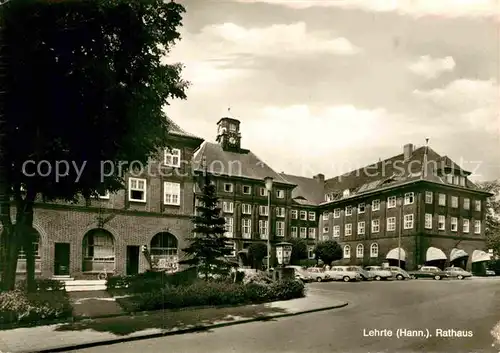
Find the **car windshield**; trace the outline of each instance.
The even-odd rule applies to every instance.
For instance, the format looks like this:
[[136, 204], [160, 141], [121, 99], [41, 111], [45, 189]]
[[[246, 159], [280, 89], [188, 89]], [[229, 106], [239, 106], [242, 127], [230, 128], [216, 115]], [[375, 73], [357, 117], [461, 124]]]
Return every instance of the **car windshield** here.
[[370, 269], [370, 270], [375, 271], [382, 270], [382, 267], [378, 266], [372, 266]]
[[358, 268], [356, 267], [348, 267], [347, 266], [346, 271], [358, 271]]

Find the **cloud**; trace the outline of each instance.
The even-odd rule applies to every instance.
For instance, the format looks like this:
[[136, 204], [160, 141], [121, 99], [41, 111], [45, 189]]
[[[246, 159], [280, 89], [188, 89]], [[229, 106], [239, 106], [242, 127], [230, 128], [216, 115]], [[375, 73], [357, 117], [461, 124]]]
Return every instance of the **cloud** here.
[[450, 72], [454, 70], [456, 64], [453, 57], [449, 56], [442, 58], [433, 58], [427, 55], [421, 56], [418, 60], [410, 64], [408, 68], [412, 72], [425, 78], [430, 79], [436, 78], [445, 72]]
[[301, 9], [313, 7], [335, 7], [347, 9], [358, 9], [373, 12], [396, 12], [405, 15], [409, 15], [417, 17], [424, 16], [465, 17], [494, 17], [498, 20], [500, 17], [500, 6], [496, 0], [233, 0], [242, 3], [266, 3], [285, 6], [296, 9]]
[[443, 117], [448, 120], [457, 122], [457, 119], [461, 120], [469, 128], [491, 132], [496, 131], [500, 134], [500, 116], [498, 108], [498, 104], [500, 97], [500, 87], [495, 80], [481, 80], [459, 79], [451, 82], [443, 88], [438, 88], [426, 91], [415, 90], [413, 93], [419, 99], [432, 105], [442, 112]]

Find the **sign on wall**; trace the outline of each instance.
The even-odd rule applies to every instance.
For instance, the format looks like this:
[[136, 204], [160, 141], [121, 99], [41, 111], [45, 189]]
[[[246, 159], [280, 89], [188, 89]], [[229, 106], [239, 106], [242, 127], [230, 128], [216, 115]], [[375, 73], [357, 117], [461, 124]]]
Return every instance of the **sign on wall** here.
[[178, 256], [168, 256], [164, 257], [161, 257], [157, 258], [157, 265], [156, 263], [157, 268], [165, 271], [166, 272], [177, 272], [179, 269], [179, 261]]

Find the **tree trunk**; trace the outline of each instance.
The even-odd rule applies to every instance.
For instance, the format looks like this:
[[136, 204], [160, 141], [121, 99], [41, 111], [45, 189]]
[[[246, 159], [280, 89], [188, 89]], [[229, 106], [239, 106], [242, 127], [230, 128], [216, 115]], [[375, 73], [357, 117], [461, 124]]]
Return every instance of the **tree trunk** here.
[[[33, 244], [36, 240], [35, 233], [33, 226], [34, 211], [33, 209], [34, 201], [36, 194], [33, 190], [28, 190], [25, 200], [20, 199], [15, 207], [23, 211], [17, 212], [16, 227], [16, 234], [19, 241], [17, 242], [23, 244], [23, 248], [26, 256], [26, 278], [27, 284], [26, 288], [28, 292], [32, 292], [36, 291], [35, 272], [35, 266], [34, 249]], [[17, 257], [16, 262], [17, 264]]]

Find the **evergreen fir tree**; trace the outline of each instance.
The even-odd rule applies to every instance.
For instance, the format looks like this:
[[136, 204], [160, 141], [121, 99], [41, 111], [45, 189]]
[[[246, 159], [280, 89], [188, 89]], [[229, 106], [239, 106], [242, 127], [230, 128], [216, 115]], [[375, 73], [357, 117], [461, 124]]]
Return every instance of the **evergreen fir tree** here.
[[190, 240], [190, 246], [182, 250], [186, 253], [187, 259], [179, 263], [197, 267], [199, 271], [207, 281], [211, 274], [228, 275], [231, 267], [230, 262], [224, 257], [231, 254], [232, 250], [229, 246], [225, 232], [225, 219], [221, 214], [221, 210], [218, 206], [218, 199], [216, 195], [216, 188], [211, 182], [211, 178], [209, 173], [205, 171], [203, 180], [202, 193], [198, 198], [199, 204], [196, 208], [196, 213], [193, 219], [194, 227], [193, 232], [193, 236]]

